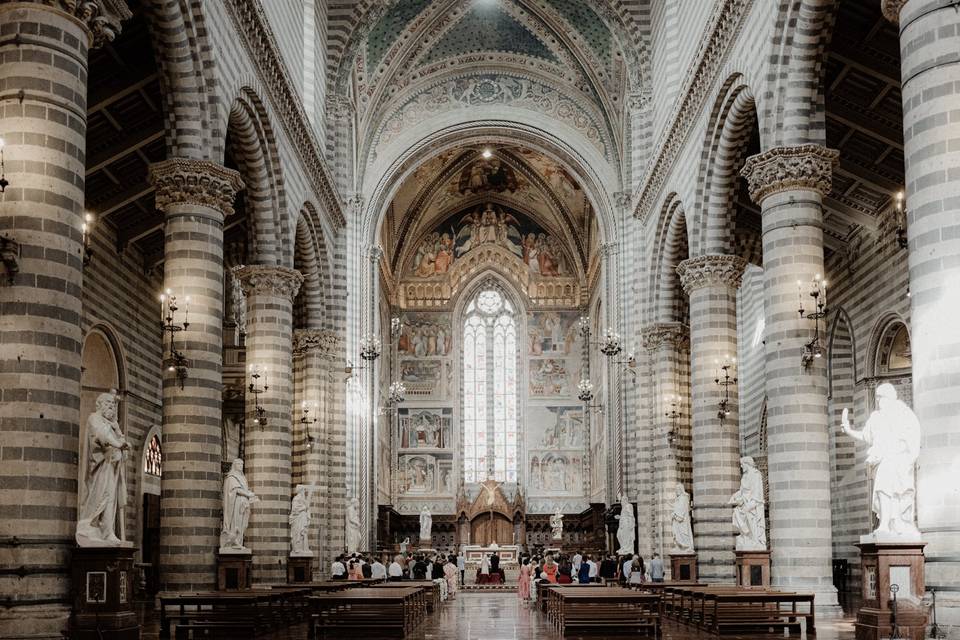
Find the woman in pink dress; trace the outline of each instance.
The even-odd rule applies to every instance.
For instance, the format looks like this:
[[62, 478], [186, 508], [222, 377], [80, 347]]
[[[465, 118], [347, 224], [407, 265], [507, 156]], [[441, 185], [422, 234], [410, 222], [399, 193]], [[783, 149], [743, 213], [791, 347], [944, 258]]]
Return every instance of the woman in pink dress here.
[[452, 599], [456, 596], [460, 574], [454, 561], [454, 556], [449, 556], [443, 568], [443, 572], [447, 583], [448, 598]]
[[525, 558], [519, 572], [518, 585], [518, 597], [522, 600], [530, 600], [530, 590], [532, 569], [529, 564], [529, 558]]

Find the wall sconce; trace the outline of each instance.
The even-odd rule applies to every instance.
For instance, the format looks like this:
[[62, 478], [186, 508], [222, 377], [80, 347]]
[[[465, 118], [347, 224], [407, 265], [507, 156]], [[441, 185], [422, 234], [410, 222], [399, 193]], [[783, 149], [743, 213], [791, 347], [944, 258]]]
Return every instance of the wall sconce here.
[[181, 389], [184, 390], [184, 382], [188, 375], [188, 362], [183, 353], [175, 348], [174, 337], [176, 333], [187, 330], [189, 326], [188, 316], [189, 304], [189, 295], [184, 299], [184, 315], [183, 322], [178, 324], [176, 320], [176, 314], [179, 309], [176, 298], [168, 288], [165, 293], [160, 295], [161, 327], [162, 332], [169, 334], [168, 354], [163, 361], [164, 366], [170, 371], [175, 373]]
[[684, 415], [677, 410], [678, 400], [677, 396], [667, 395], [665, 399], [670, 404], [670, 411], [665, 413], [665, 417], [670, 420], [670, 427], [667, 436], [669, 445], [674, 443], [677, 429], [677, 422]]
[[899, 191], [895, 196], [896, 206], [896, 238], [897, 244], [900, 249], [908, 249], [908, 242], [906, 224], [906, 205], [903, 191]]
[[[250, 374], [251, 381], [248, 386], [248, 391], [254, 395], [254, 404], [255, 414], [254, 423], [262, 427], [267, 424], [266, 414], [266, 410], [260, 403], [259, 396], [270, 389], [267, 383], [266, 374], [259, 365], [254, 364], [250, 364], [248, 369]], [[261, 387], [261, 377], [263, 382]]]
[[4, 193], [7, 186], [9, 186], [9, 181], [5, 177], [5, 172], [4, 149], [5, 144], [4, 140], [0, 137], [0, 193]]
[[622, 343], [620, 335], [613, 330], [612, 328], [608, 327], [604, 334], [602, 339], [600, 342], [600, 350], [605, 356], [610, 357], [618, 355], [622, 350]]
[[725, 418], [730, 415], [729, 404], [729, 399], [730, 387], [737, 384], [738, 380], [735, 369], [736, 359], [732, 359], [727, 355], [722, 366], [719, 361], [714, 361], [719, 368], [715, 378], [715, 383], [722, 388], [722, 397], [718, 404], [718, 417], [722, 423]]
[[589, 316], [581, 315], [578, 321], [578, 331], [581, 336], [585, 338], [589, 339], [591, 332], [590, 324], [590, 320]]
[[301, 404], [301, 417], [299, 421], [304, 427], [306, 443], [306, 449], [311, 451], [315, 437], [311, 434], [309, 425], [317, 423], [318, 419], [315, 417], [311, 418], [310, 416], [311, 404], [305, 400]]
[[601, 404], [594, 405], [590, 403], [594, 398], [594, 387], [592, 383], [589, 379], [582, 379], [578, 384], [578, 397], [584, 404], [586, 409], [596, 409], [601, 413], [603, 412], [603, 408]]
[[381, 353], [381, 342], [379, 338], [373, 334], [368, 334], [361, 339], [360, 346], [360, 355], [362, 359], [368, 362], [371, 362], [377, 359]]
[[819, 323], [827, 314], [827, 303], [826, 299], [827, 289], [827, 282], [817, 274], [810, 282], [809, 296], [814, 299], [814, 311], [807, 313], [803, 306], [803, 287], [801, 282], [797, 281], [800, 304], [799, 312], [800, 317], [814, 320], [814, 334], [812, 339], [804, 345], [801, 361], [805, 369], [816, 359], [822, 358], [823, 347], [820, 341], [820, 332]]
[[406, 389], [404, 383], [399, 381], [394, 381], [389, 385], [385, 406], [380, 408], [380, 414], [392, 414], [398, 411], [398, 405], [404, 402], [406, 398]]
[[96, 219], [94, 215], [89, 212], [85, 212], [84, 217], [84, 221], [82, 224], [82, 230], [83, 256], [82, 263], [84, 267], [88, 266], [91, 262], [94, 251], [91, 245], [91, 241], [92, 229]]

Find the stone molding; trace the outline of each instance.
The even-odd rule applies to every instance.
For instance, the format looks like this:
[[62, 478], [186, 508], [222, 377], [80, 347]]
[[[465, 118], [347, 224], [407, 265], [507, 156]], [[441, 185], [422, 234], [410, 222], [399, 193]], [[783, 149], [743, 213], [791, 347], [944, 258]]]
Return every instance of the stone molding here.
[[908, 0], [881, 0], [881, 10], [886, 19], [895, 24], [899, 24], [899, 17], [903, 6], [907, 4]]
[[183, 158], [173, 158], [152, 164], [149, 168], [149, 180], [156, 190], [156, 209], [166, 212], [167, 206], [183, 204], [202, 206], [212, 208], [222, 213], [224, 217], [234, 214], [233, 206], [236, 193], [245, 187], [239, 173], [211, 161]]
[[131, 18], [132, 13], [123, 0], [20, 0], [60, 10], [84, 24], [90, 31], [92, 35], [92, 46], [96, 48], [114, 40], [121, 30], [121, 23]]
[[599, 250], [600, 254], [605, 257], [612, 257], [617, 255], [619, 251], [619, 243], [615, 241], [611, 241], [600, 245]]
[[681, 98], [654, 148], [659, 149], [656, 157], [651, 160], [635, 200], [637, 204], [633, 215], [643, 224], [653, 209], [658, 196], [674, 166], [686, 140], [702, 112], [702, 107], [712, 88], [729, 51], [735, 43], [745, 17], [754, 0], [722, 0], [714, 11], [712, 19], [706, 30], [694, 62], [687, 70]]
[[676, 269], [678, 275], [685, 292], [689, 295], [695, 290], [705, 287], [721, 285], [737, 290], [741, 284], [743, 274], [747, 264], [746, 260], [738, 256], [732, 255], [705, 255], [688, 259], [681, 262]]
[[831, 189], [833, 168], [839, 161], [839, 151], [815, 144], [806, 144], [797, 146], [777, 147], [747, 158], [740, 174], [747, 180], [750, 196], [755, 203], [760, 204], [771, 195], [792, 190], [811, 190], [819, 192], [823, 196], [829, 195]]
[[333, 176], [324, 159], [324, 153], [305, 111], [282, 57], [272, 29], [263, 11], [260, 0], [225, 0], [224, 4], [259, 75], [270, 94], [281, 124], [288, 137], [290, 146], [297, 152], [305, 170], [305, 174], [317, 196], [321, 198], [326, 212], [330, 215], [339, 230], [346, 226], [342, 203], [334, 185]]
[[644, 348], [649, 352], [655, 352], [663, 346], [669, 346], [679, 351], [689, 347], [689, 328], [686, 324], [675, 322], [665, 322], [650, 325], [641, 329], [641, 337]]
[[301, 354], [312, 352], [327, 358], [334, 358], [340, 355], [342, 340], [335, 332], [325, 329], [296, 329], [293, 334], [293, 354]]
[[252, 295], [270, 295], [291, 300], [296, 296], [304, 279], [301, 273], [297, 270], [279, 266], [257, 265], [238, 266], [234, 270], [234, 274], [240, 281], [244, 292], [248, 299]]

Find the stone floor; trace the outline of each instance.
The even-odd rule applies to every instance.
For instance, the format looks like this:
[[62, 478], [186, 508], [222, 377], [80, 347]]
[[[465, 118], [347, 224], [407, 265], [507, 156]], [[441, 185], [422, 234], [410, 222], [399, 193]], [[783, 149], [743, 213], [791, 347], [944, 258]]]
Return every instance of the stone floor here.
[[[556, 632], [543, 615], [519, 601], [515, 593], [493, 592], [460, 592], [456, 599], [445, 604], [439, 613], [431, 615], [406, 640], [559, 640], [563, 637]], [[855, 640], [852, 620], [818, 621], [816, 640]], [[715, 636], [700, 632], [692, 627], [667, 622], [664, 627], [664, 640], [715, 640]], [[142, 640], [157, 640], [158, 622], [155, 615], [147, 614]], [[278, 635], [271, 636], [271, 640], [306, 640], [306, 626]], [[725, 640], [773, 640], [781, 635], [758, 635], [724, 636]], [[604, 640], [608, 636], [588, 636], [592, 640]], [[632, 636], [609, 636], [623, 639]], [[567, 636], [567, 640], [575, 640], [575, 636]]]

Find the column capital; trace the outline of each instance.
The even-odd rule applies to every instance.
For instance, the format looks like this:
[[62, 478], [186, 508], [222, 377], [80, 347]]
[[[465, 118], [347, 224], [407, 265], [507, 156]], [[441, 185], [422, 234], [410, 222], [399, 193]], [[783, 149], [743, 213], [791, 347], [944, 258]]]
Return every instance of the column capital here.
[[798, 146], [776, 147], [747, 159], [740, 173], [747, 180], [750, 196], [755, 203], [760, 204], [771, 195], [791, 190], [814, 190], [825, 196], [830, 192], [832, 184], [832, 172], [839, 159], [839, 151], [815, 144], [807, 144]]
[[323, 329], [296, 329], [293, 334], [293, 350], [295, 354], [314, 352], [324, 357], [335, 357], [339, 354], [342, 342], [340, 336], [331, 330]]
[[121, 30], [121, 23], [131, 18], [132, 13], [124, 0], [20, 0], [20, 2], [30, 3], [65, 13], [75, 20], [83, 24], [90, 32], [92, 37], [91, 46], [95, 48], [114, 40]]
[[607, 242], [600, 245], [599, 250], [600, 254], [604, 257], [611, 257], [617, 255], [619, 248], [619, 243], [615, 241], [610, 241], [612, 242]]
[[368, 258], [372, 263], [376, 263], [380, 261], [384, 255], [384, 249], [379, 245], [373, 244], [375, 245], [369, 245], [366, 249], [366, 254]]
[[187, 158], [172, 158], [149, 165], [149, 180], [156, 190], [156, 209], [166, 212], [168, 206], [183, 204], [201, 206], [215, 209], [226, 217], [234, 213], [233, 205], [236, 194], [244, 185], [239, 173], [214, 162]]
[[264, 265], [247, 265], [234, 268], [234, 274], [240, 282], [246, 296], [261, 294], [271, 295], [291, 300], [295, 297], [304, 279], [299, 271], [285, 267]]
[[653, 324], [643, 328], [641, 332], [641, 337], [644, 348], [649, 352], [657, 351], [662, 345], [670, 346], [678, 350], [689, 345], [689, 327], [683, 323], [675, 322], [663, 322]]
[[688, 295], [693, 291], [706, 286], [722, 285], [735, 289], [739, 288], [742, 281], [742, 276], [747, 264], [746, 260], [738, 256], [720, 254], [716, 255], [704, 255], [681, 261], [676, 270], [685, 291]]
[[881, 10], [883, 15], [891, 22], [895, 24], [899, 24], [899, 18], [901, 10], [908, 0], [881, 0]]

